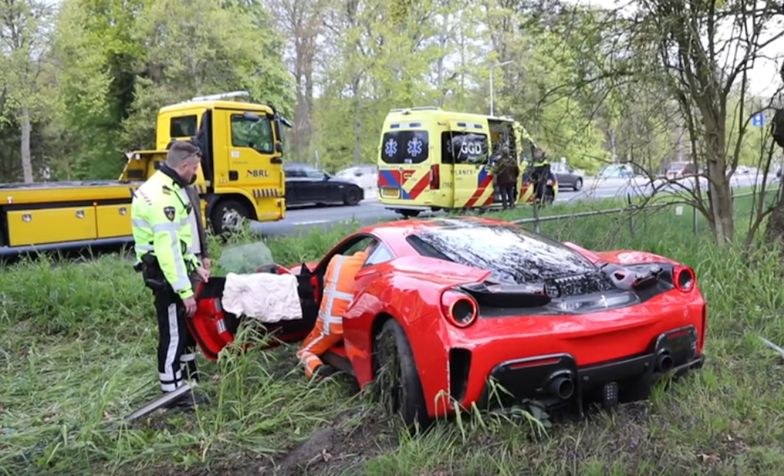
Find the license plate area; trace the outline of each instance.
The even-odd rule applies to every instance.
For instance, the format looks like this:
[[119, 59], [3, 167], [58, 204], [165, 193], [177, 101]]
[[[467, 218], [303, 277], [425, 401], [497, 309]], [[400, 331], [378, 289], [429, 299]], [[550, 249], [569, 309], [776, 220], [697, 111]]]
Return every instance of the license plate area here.
[[380, 189], [381, 197], [384, 198], [399, 198], [400, 194], [400, 190], [398, 188], [392, 187], [383, 187]]

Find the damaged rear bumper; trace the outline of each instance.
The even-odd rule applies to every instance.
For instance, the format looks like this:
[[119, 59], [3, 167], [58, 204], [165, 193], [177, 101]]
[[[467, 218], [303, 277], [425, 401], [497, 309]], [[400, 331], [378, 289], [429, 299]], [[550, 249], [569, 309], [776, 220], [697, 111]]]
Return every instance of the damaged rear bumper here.
[[659, 377], [669, 373], [678, 376], [691, 369], [702, 367], [704, 356], [697, 353], [697, 333], [694, 327], [688, 326], [663, 333], [656, 337], [648, 352], [608, 362], [579, 367], [572, 355], [565, 353], [536, 356], [502, 362], [493, 369], [488, 380], [482, 399], [486, 404], [506, 404], [515, 401], [534, 400], [548, 408], [577, 404], [581, 411], [584, 400], [598, 400], [608, 407], [622, 400], [635, 400], [647, 397], [651, 386]]

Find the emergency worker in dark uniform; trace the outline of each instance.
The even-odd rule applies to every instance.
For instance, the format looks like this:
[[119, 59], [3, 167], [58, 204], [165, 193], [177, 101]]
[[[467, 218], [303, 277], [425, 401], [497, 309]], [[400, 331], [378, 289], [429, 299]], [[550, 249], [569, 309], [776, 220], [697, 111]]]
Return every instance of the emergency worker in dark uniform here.
[[496, 185], [500, 194], [502, 205], [504, 210], [515, 206], [515, 189], [517, 184], [517, 180], [520, 172], [519, 167], [510, 152], [508, 145], [504, 144], [501, 148], [500, 152], [500, 156], [494, 165], [493, 170]]
[[[145, 283], [153, 291], [159, 331], [158, 354], [158, 374], [162, 392], [173, 392], [189, 378], [196, 378], [194, 342], [184, 322], [196, 312], [194, 284], [197, 279], [206, 282], [209, 278], [210, 260], [201, 261], [202, 251], [206, 245], [202, 225], [197, 218], [198, 200], [194, 204], [187, 188], [195, 181], [201, 158], [200, 150], [190, 142], [171, 142], [164, 165], [135, 192], [132, 204], [132, 226], [137, 263], [136, 269], [142, 271]], [[195, 396], [191, 391], [178, 401], [178, 406], [189, 406], [195, 403], [204, 403], [203, 397]]]
[[534, 185], [536, 202], [541, 203], [545, 202], [547, 197], [546, 196], [547, 182], [550, 178], [551, 174], [549, 159], [543, 149], [537, 147], [534, 151], [531, 175], [531, 179]]

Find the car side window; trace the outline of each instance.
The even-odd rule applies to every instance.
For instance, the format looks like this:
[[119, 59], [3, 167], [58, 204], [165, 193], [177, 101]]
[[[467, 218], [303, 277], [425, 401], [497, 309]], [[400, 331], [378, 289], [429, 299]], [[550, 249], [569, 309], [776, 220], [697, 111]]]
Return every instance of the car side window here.
[[391, 260], [395, 257], [392, 253], [384, 244], [379, 242], [375, 248], [369, 256], [363, 266], [363, 267], [370, 266], [386, 262]]
[[323, 172], [313, 168], [306, 168], [305, 167], [303, 176], [306, 176], [307, 178], [316, 179], [322, 179], [324, 176]]
[[300, 169], [292, 168], [288, 169], [284, 169], [284, 173], [286, 177], [291, 178], [300, 178], [305, 176], [305, 172]]

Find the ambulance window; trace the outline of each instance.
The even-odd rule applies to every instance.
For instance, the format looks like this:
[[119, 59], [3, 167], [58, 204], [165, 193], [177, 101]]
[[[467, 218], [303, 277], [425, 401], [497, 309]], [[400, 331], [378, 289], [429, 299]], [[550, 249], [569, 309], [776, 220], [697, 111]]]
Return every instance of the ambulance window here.
[[190, 115], [192, 116], [172, 117], [170, 123], [170, 138], [187, 137], [191, 137], [197, 134], [197, 115]]
[[484, 134], [469, 132], [460, 132], [448, 131], [442, 133], [441, 137], [442, 147], [442, 163], [449, 164], [481, 164], [487, 162], [488, 154], [488, 145], [487, 136]]
[[398, 131], [388, 132], [384, 134], [381, 148], [381, 158], [383, 162], [390, 164], [414, 164], [424, 162], [428, 157], [429, 146], [428, 131], [416, 130], [414, 131]]
[[237, 147], [246, 147], [251, 148], [261, 153], [273, 153], [273, 137], [271, 124], [268, 118], [264, 117], [248, 117], [237, 114], [231, 116], [231, 126], [232, 146]]

